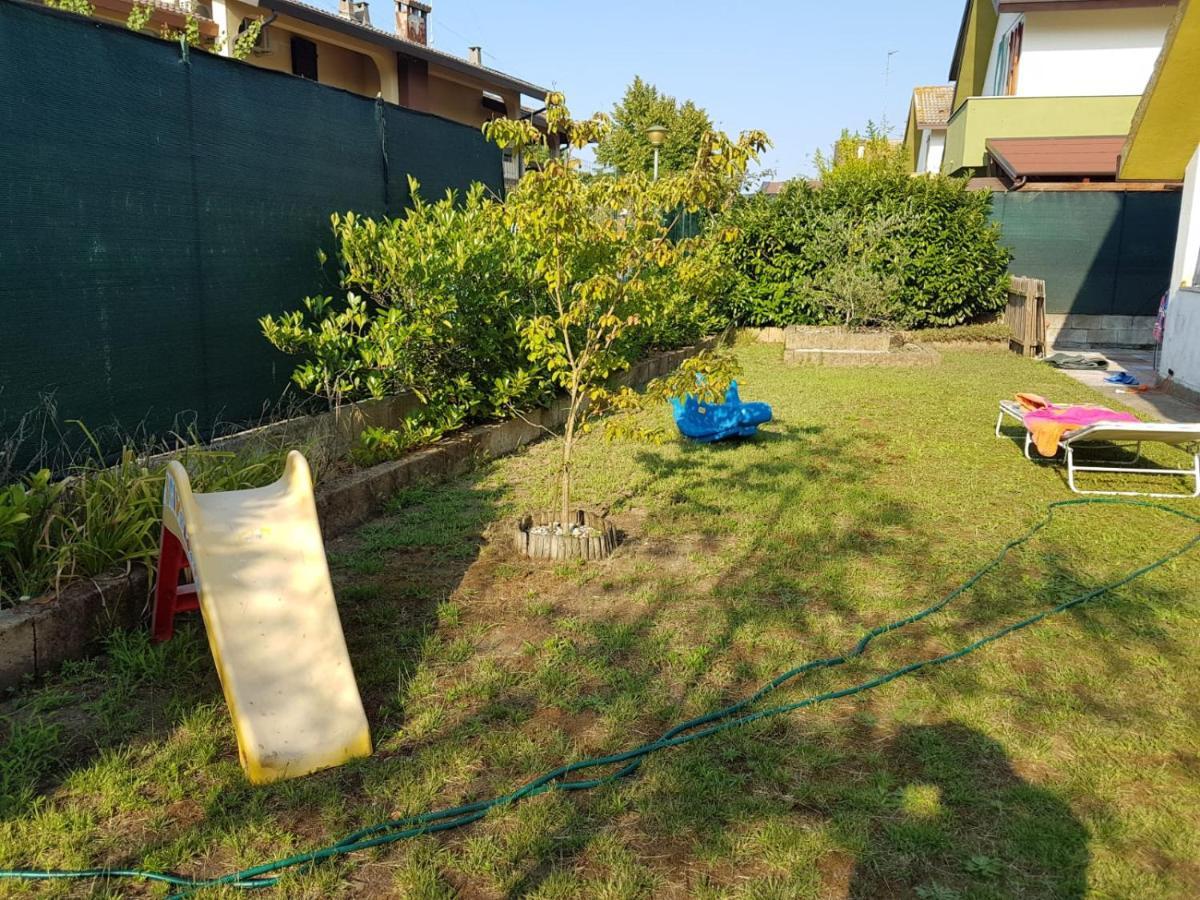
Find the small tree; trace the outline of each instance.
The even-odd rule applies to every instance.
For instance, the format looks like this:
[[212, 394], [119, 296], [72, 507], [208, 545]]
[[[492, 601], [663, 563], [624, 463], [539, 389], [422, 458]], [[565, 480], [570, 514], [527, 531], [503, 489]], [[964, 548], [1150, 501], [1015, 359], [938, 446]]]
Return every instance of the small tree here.
[[[579, 436], [589, 430], [590, 420], [610, 406], [615, 395], [605, 386], [611, 375], [629, 366], [629, 346], [655, 319], [673, 284], [709, 237], [672, 241], [668, 232], [683, 211], [713, 210], [732, 201], [749, 165], [767, 145], [766, 135], [758, 131], [744, 133], [735, 141], [711, 130], [703, 135], [690, 168], [652, 181], [641, 171], [604, 179], [582, 179], [574, 159], [549, 158], [541, 170], [527, 174], [505, 201], [505, 218], [534, 261], [534, 273], [548, 297], [546, 313], [524, 317], [520, 325], [521, 337], [530, 361], [547, 369], [553, 382], [568, 395], [559, 480], [559, 509], [564, 527], [570, 520], [573, 453]], [[550, 132], [567, 134], [571, 145], [578, 148], [605, 138], [612, 124], [602, 113], [582, 121], [572, 120], [561, 94], [548, 95], [546, 116]], [[528, 122], [500, 118], [484, 126], [485, 134], [503, 148], [541, 143], [542, 135]]]
[[653, 167], [653, 148], [647, 139], [646, 130], [652, 126], [663, 126], [668, 130], [660, 150], [660, 172], [683, 172], [692, 166], [701, 143], [714, 128], [706, 111], [687, 99], [681, 104], [637, 76], [612, 111], [612, 126], [598, 143], [595, 153], [597, 161], [619, 174], [639, 172], [649, 174]]
[[868, 120], [865, 130], [852, 132], [845, 127], [833, 145], [831, 155], [827, 157], [819, 149], [813, 156], [820, 176], [824, 179], [833, 170], [843, 166], [884, 163], [905, 171], [902, 145], [890, 138], [886, 125], [880, 126]]
[[887, 254], [893, 234], [903, 225], [901, 217], [893, 214], [875, 215], [856, 215], [844, 209], [819, 210], [814, 225], [818, 253], [829, 262], [812, 283], [812, 293], [831, 318], [836, 318], [844, 327], [885, 326], [894, 324], [898, 317], [897, 295], [901, 282]]

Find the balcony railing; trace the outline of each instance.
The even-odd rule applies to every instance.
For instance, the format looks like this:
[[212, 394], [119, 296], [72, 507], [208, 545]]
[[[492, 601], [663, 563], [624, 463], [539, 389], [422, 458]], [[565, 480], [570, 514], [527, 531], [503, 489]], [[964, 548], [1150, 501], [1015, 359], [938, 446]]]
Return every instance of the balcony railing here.
[[951, 116], [947, 129], [945, 149], [941, 171], [946, 174], [959, 174], [985, 165], [985, 142], [990, 138], [1021, 137], [1069, 137], [1123, 135], [1127, 133], [1140, 95], [1124, 96], [1072, 96], [1062, 97], [980, 96], [968, 98]]

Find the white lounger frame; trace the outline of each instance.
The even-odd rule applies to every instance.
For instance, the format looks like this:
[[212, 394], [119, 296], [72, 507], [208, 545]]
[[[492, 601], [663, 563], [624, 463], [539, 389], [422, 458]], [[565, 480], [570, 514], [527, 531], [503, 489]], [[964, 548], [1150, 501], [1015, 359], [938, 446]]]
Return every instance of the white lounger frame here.
[[[1075, 493], [1126, 496], [1142, 496], [1160, 498], [1182, 497], [1191, 498], [1200, 497], [1200, 424], [1112, 422], [1099, 423], [1067, 433], [1059, 441], [1059, 448], [1065, 456], [1068, 485]], [[1076, 475], [1080, 472], [1110, 472], [1143, 475], [1185, 476], [1192, 478], [1193, 488], [1192, 492], [1156, 493], [1134, 491], [1084, 490], [1076, 485]], [[1152, 468], [1137, 467], [1136, 463], [1141, 460], [1141, 443], [1150, 441], [1171, 444], [1191, 456], [1191, 467], [1184, 469]], [[1080, 463], [1075, 454], [1087, 446], [1091, 451], [1097, 443], [1119, 448], [1132, 447], [1134, 454], [1132, 459], [1089, 458]], [[1016, 401], [1002, 400], [995, 430], [996, 437], [1003, 437], [1001, 429], [1005, 416], [1013, 418], [1024, 427], [1023, 409]], [[1029, 430], [1025, 428], [1024, 451], [1026, 458], [1037, 462], [1031, 452], [1033, 441]], [[1092, 463], [1111, 463], [1105, 466]], [[1044, 460], [1053, 461], [1057, 456]]]

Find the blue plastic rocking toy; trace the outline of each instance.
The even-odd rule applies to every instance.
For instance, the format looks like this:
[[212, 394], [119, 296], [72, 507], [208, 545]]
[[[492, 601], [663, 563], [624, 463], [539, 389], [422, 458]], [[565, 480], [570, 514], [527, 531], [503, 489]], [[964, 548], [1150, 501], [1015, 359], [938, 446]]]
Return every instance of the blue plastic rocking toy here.
[[722, 404], [701, 403], [694, 395], [689, 394], [682, 398], [671, 398], [675, 423], [682, 434], [690, 439], [702, 442], [714, 442], [734, 436], [754, 436], [759, 425], [772, 420], [772, 409], [767, 403], [759, 402], [743, 403], [739, 396], [737, 382], [732, 381]]

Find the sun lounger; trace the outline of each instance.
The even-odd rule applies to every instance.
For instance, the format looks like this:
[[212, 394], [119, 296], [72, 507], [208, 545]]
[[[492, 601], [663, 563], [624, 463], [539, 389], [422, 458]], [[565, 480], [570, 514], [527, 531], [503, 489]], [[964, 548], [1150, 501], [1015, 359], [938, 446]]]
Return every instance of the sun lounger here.
[[[1125, 422], [1101, 422], [1063, 434], [1059, 441], [1059, 447], [1066, 459], [1068, 484], [1075, 493], [1133, 496], [1166, 497], [1200, 497], [1200, 424]], [[1189, 493], [1152, 493], [1135, 491], [1083, 490], [1076, 485], [1076, 474], [1080, 472], [1107, 472], [1148, 475], [1187, 476], [1192, 480], [1193, 490]], [[1141, 458], [1141, 444], [1155, 442], [1173, 445], [1191, 456], [1191, 467], [1178, 469], [1136, 467]], [[1024, 425], [1024, 410], [1017, 401], [1001, 400], [995, 431], [996, 436], [1001, 438], [1003, 422], [1006, 416]], [[1128, 460], [1097, 458], [1096, 452], [1133, 446], [1134, 456]], [[1026, 427], [1024, 445], [1025, 457], [1035, 459], [1031, 453], [1032, 435]], [[1077, 451], [1087, 455], [1084, 460], [1077, 459]]]

